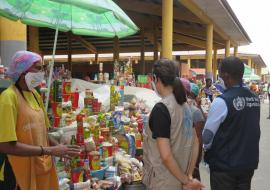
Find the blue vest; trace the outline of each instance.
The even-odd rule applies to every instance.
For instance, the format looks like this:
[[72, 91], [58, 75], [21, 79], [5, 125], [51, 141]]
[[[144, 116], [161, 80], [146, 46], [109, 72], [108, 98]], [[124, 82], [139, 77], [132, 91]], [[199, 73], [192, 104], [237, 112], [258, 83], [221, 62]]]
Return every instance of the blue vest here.
[[243, 87], [234, 87], [227, 90], [220, 96], [226, 103], [228, 110], [228, 114], [224, 122], [220, 126], [213, 140], [211, 149], [206, 152], [205, 156], [205, 160], [209, 165], [211, 170], [222, 171], [248, 171], [256, 169], [258, 167], [259, 157], [260, 122], [260, 101], [258, 97], [248, 89]]

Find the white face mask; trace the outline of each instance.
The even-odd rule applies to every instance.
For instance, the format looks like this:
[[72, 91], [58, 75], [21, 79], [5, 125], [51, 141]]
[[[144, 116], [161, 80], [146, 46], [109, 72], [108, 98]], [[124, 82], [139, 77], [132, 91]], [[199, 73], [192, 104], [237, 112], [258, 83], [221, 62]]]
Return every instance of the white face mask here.
[[44, 77], [45, 73], [43, 72], [31, 73], [33, 72], [28, 72], [25, 76], [25, 80], [28, 88], [29, 90], [33, 90], [33, 89], [41, 84], [44, 79]]
[[162, 96], [158, 93], [155, 82], [153, 80], [151, 83], [152, 87], [155, 92], [157, 96], [161, 97]]
[[218, 79], [220, 83], [220, 84], [223, 88], [225, 91], [227, 88], [225, 84], [224, 81], [220, 76]]

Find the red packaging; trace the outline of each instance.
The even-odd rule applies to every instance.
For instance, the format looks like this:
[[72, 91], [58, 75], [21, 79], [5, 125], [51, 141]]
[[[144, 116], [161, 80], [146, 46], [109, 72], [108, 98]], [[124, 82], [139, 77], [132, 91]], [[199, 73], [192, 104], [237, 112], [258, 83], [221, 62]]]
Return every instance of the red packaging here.
[[79, 93], [80, 92], [75, 92], [71, 93], [72, 95], [72, 107], [73, 109], [77, 109], [78, 107]]
[[89, 157], [90, 167], [91, 170], [99, 170], [101, 169], [100, 160], [100, 156], [99, 152], [95, 151], [93, 151], [89, 153]]
[[83, 123], [83, 115], [79, 114], [78, 114], [76, 118], [77, 124], [77, 133], [84, 135], [82, 134], [84, 134]]
[[93, 100], [92, 98], [92, 102], [93, 106], [98, 104], [98, 99], [94, 98]]
[[60, 127], [60, 122], [61, 118], [57, 116], [54, 117], [54, 122], [53, 126], [56, 128]]
[[70, 94], [71, 92], [71, 82], [67, 81], [66, 81], [64, 82], [63, 83], [63, 94]]
[[82, 171], [79, 169], [73, 169], [71, 172], [71, 179], [72, 183], [76, 183], [80, 182], [80, 178], [82, 174]]
[[91, 104], [92, 106], [92, 98], [90, 98], [86, 97], [85, 99], [84, 97], [84, 102], [85, 108], [89, 108], [90, 106]]
[[61, 117], [62, 115], [62, 103], [60, 102], [52, 102], [52, 110], [54, 115], [58, 117]]
[[84, 134], [84, 128], [82, 127], [77, 127], [77, 133], [82, 134]]
[[143, 121], [139, 116], [137, 120], [138, 126], [138, 130], [141, 134], [143, 132], [144, 124], [143, 126]]
[[80, 158], [81, 160], [79, 161], [86, 159], [86, 153], [85, 152], [81, 152], [80, 154]]
[[103, 158], [107, 158], [112, 156], [113, 154], [113, 147], [111, 143], [105, 142], [103, 144]]
[[70, 94], [62, 94], [63, 100], [64, 102], [68, 102], [70, 98]]
[[84, 145], [84, 135], [81, 133], [77, 133], [76, 136], [77, 145]]

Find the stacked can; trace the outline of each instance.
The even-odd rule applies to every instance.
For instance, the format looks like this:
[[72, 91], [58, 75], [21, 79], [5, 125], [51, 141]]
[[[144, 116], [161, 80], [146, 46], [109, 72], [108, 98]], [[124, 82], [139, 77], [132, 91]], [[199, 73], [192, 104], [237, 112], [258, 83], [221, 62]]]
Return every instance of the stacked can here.
[[53, 83], [53, 93], [52, 98], [53, 100], [51, 106], [52, 104], [52, 109], [54, 117], [54, 127], [57, 128], [61, 125], [62, 111], [62, 81], [60, 80], [55, 80]]
[[62, 90], [63, 95], [62, 95], [65, 102], [69, 101], [70, 99], [71, 101], [71, 81], [64, 81], [63, 84], [63, 90], [62, 88], [63, 92]]
[[94, 113], [100, 112], [101, 107], [101, 103], [97, 101], [99, 100], [94, 98], [92, 101], [92, 108]]
[[84, 106], [85, 108], [91, 112], [93, 112], [92, 106], [92, 102], [93, 98], [92, 93], [90, 89], [86, 89], [85, 91]]
[[84, 135], [83, 120], [83, 115], [79, 114], [79, 116], [78, 114], [76, 118], [77, 122], [77, 136], [76, 141], [77, 139], [77, 145], [84, 145]]

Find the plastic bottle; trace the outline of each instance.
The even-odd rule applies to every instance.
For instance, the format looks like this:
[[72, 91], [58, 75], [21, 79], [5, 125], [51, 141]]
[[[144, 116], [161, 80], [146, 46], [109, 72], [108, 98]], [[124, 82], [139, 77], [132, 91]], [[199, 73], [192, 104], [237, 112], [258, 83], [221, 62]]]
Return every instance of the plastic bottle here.
[[84, 182], [88, 181], [91, 177], [90, 170], [89, 160], [87, 159], [85, 159], [84, 162], [84, 181], [83, 179]]

